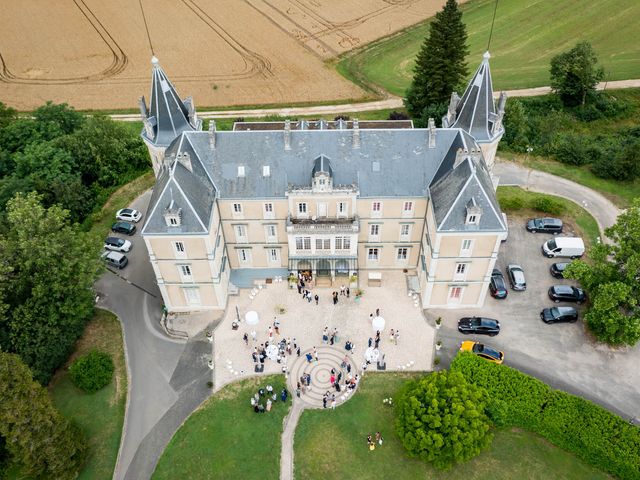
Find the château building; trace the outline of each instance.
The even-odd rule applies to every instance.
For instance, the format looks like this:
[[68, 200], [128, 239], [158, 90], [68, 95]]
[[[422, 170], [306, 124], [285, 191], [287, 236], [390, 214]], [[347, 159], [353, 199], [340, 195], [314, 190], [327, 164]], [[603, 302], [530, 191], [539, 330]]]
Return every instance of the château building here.
[[364, 287], [369, 281], [384, 282], [389, 271], [406, 271], [425, 308], [482, 307], [501, 242], [507, 235], [507, 225], [496, 198], [491, 172], [497, 146], [503, 134], [502, 120], [506, 98], [503, 94], [495, 107], [487, 53], [461, 98], [454, 92], [442, 127], [414, 128], [411, 121], [300, 121], [235, 123], [232, 131], [217, 131], [214, 120], [204, 132], [191, 99], [182, 100], [154, 57], [150, 106], [142, 98], [140, 103], [144, 126], [142, 137], [148, 147], [157, 178], [142, 232], [167, 310], [177, 312], [225, 309], [228, 295], [244, 287], [302, 271], [312, 276], [316, 285], [337, 286], [356, 281]]

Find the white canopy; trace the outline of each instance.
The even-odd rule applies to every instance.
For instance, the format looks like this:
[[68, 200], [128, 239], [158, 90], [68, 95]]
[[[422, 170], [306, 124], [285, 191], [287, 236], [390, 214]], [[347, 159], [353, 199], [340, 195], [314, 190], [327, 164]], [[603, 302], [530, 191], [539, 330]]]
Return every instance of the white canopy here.
[[385, 327], [385, 323], [386, 323], [384, 318], [380, 316], [377, 316], [373, 318], [372, 322], [372, 326], [374, 331], [383, 331]]
[[257, 312], [255, 311], [248, 311], [245, 315], [245, 320], [247, 325], [257, 325], [259, 322], [259, 317]]

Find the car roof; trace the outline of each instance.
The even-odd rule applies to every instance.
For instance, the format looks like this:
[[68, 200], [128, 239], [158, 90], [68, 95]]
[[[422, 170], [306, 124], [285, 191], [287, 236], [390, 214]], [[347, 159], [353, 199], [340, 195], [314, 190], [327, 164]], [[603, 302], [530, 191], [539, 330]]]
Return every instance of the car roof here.
[[553, 307], [556, 308], [559, 313], [564, 315], [565, 314], [570, 314], [575, 313], [578, 311], [573, 307]]
[[522, 267], [516, 264], [509, 264], [507, 268], [510, 269], [516, 269], [523, 270]]
[[544, 218], [537, 219], [540, 220], [547, 224], [552, 225], [562, 225], [562, 220], [555, 218], [548, 217], [544, 217]]
[[570, 263], [571, 262], [560, 262], [558, 263], [554, 263], [555, 268], [561, 270], [565, 269]]
[[106, 238], [105, 242], [109, 243], [122, 244], [126, 241], [125, 240], [121, 238], [113, 236], [110, 236]]
[[112, 251], [108, 253], [107, 258], [110, 258], [116, 261], [119, 261], [125, 256], [121, 253]]
[[482, 344], [478, 342], [474, 346], [474, 352], [476, 347], [478, 348], [477, 353], [481, 353], [486, 354], [495, 358], [501, 358], [500, 352], [486, 345]]
[[555, 285], [552, 287], [555, 292], [560, 293], [573, 293], [573, 287], [568, 285]]
[[135, 209], [127, 208], [125, 208], [120, 210], [121, 213], [131, 213], [135, 212]]

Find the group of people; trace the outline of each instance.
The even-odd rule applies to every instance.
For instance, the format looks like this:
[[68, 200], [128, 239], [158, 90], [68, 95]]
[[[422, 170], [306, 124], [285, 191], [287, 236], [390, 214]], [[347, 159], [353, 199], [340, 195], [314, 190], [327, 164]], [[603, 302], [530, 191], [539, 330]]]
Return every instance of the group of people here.
[[327, 344], [334, 345], [334, 343], [338, 341], [338, 333], [337, 328], [334, 327], [330, 332], [329, 327], [325, 325], [325, 326], [322, 333], [322, 342], [323, 344]]
[[[257, 392], [250, 399], [251, 406], [255, 413], [263, 413], [271, 411], [273, 403], [278, 402], [278, 395], [270, 384], [263, 388], [259, 388]], [[284, 387], [280, 393], [280, 399], [282, 402], [286, 402], [289, 396], [288, 391]]]
[[[254, 346], [252, 357], [253, 363], [263, 365], [268, 355], [268, 348], [272, 345], [276, 346], [275, 354], [270, 357], [279, 364], [282, 364], [282, 369], [283, 373], [287, 374], [287, 355], [291, 356], [295, 353], [299, 357], [301, 354], [301, 348], [294, 337], [281, 338], [278, 342], [274, 336], [280, 336], [280, 323], [276, 316], [274, 318], [273, 324], [268, 327], [267, 334], [267, 340], [258, 346]], [[249, 336], [245, 331], [243, 338], [245, 345], [249, 346]], [[257, 342], [257, 335], [255, 331], [251, 331], [251, 338], [254, 343]]]
[[369, 449], [370, 450], [374, 450], [376, 445], [382, 446], [383, 442], [383, 438], [380, 433], [381, 432], [376, 432], [374, 437], [373, 438], [371, 434], [367, 435], [367, 442]]

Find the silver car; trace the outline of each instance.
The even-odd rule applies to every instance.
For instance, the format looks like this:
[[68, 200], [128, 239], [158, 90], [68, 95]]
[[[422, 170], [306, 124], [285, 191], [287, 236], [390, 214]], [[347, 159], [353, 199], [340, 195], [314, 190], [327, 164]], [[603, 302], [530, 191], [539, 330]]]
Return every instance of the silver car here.
[[514, 264], [509, 264], [507, 267], [507, 271], [510, 283], [511, 289], [518, 291], [522, 291], [526, 290], [526, 282], [524, 272], [521, 266]]

